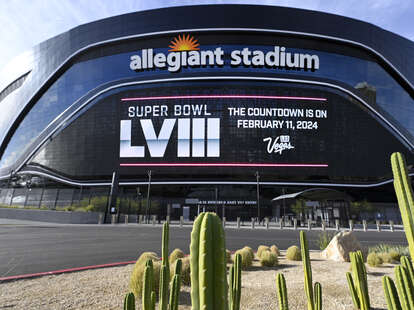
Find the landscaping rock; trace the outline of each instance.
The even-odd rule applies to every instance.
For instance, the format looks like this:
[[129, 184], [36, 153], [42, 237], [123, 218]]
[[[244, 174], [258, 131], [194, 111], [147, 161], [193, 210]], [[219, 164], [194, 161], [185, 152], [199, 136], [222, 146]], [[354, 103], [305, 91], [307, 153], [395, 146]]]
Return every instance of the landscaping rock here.
[[349, 257], [349, 253], [360, 250], [364, 253], [365, 252], [360, 243], [357, 239], [354, 233], [350, 231], [343, 231], [336, 234], [324, 251], [321, 252], [321, 257], [327, 259], [335, 261], [349, 262], [350, 261]]

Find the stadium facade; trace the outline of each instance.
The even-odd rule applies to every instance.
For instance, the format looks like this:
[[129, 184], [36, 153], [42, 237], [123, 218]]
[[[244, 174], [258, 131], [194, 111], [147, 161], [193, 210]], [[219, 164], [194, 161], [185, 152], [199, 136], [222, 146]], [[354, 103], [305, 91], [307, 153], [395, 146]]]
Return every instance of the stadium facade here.
[[42, 43], [18, 58], [5, 68], [0, 77], [0, 175], [2, 182], [0, 203], [4, 205], [36, 206], [57, 209], [73, 206], [92, 209], [104, 206], [113, 178], [120, 184], [115, 191], [119, 200], [117, 213], [150, 214], [193, 217], [200, 209], [215, 209], [231, 218], [238, 216], [250, 217], [261, 211], [261, 216], [279, 216], [293, 212], [292, 208], [271, 204], [273, 198], [314, 188], [332, 189], [344, 195], [337, 200], [332, 193], [323, 201], [326, 208], [310, 215], [314, 219], [331, 219], [350, 215], [341, 202], [345, 195], [355, 201], [367, 200], [383, 208], [375, 209], [378, 218], [392, 217], [395, 207], [389, 155], [396, 150], [404, 153], [410, 165], [414, 162], [414, 43], [368, 23], [330, 14], [290, 8], [243, 5], [207, 5], [168, 8], [134, 13], [108, 18], [80, 26]]

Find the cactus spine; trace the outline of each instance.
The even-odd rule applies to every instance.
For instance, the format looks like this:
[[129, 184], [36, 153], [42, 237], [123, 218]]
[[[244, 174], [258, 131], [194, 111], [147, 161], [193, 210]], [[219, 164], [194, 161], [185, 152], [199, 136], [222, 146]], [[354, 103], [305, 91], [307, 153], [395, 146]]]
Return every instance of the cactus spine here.
[[347, 273], [347, 278], [349, 287], [354, 304], [357, 309], [366, 310], [370, 310], [370, 303], [368, 289], [367, 275], [364, 263], [363, 256], [361, 250], [356, 252], [352, 252], [349, 254], [351, 262], [352, 271], [352, 275], [349, 273]]
[[[320, 283], [315, 283], [315, 288], [317, 288], [317, 291], [314, 291], [313, 287], [312, 274], [309, 252], [308, 244], [305, 232], [301, 230], [300, 234], [300, 238], [301, 250], [302, 260], [304, 271], [304, 280], [305, 290], [307, 297], [308, 306], [308, 310], [313, 310], [320, 309], [317, 307], [322, 305], [322, 297], [321, 295], [322, 291]], [[317, 300], [315, 299], [315, 295], [319, 299]]]
[[395, 285], [391, 278], [385, 275], [382, 279], [383, 286], [387, 304], [389, 310], [402, 310]]
[[391, 160], [392, 168], [394, 179], [394, 186], [398, 201], [399, 206], [404, 228], [406, 235], [409, 247], [410, 255], [413, 259], [414, 255], [414, 211], [411, 206], [414, 206], [413, 191], [411, 185], [411, 181], [408, 175], [407, 168], [404, 157], [401, 153], [393, 153], [391, 156]]
[[127, 293], [124, 299], [124, 310], [135, 310], [135, 298], [133, 293]]
[[288, 310], [288, 300], [287, 295], [286, 282], [284, 277], [283, 274], [279, 273], [278, 273], [276, 277], [276, 282], [277, 292], [279, 304], [279, 310]]
[[228, 310], [226, 271], [226, 262], [225, 241], [223, 227], [219, 218], [215, 213], [207, 212], [199, 215], [194, 223], [191, 235], [190, 254], [191, 284], [191, 288], [192, 310]]
[[231, 266], [230, 273], [230, 283], [229, 287], [230, 291], [230, 310], [238, 310], [240, 309], [241, 287], [241, 259], [242, 259], [240, 254], [236, 254], [233, 266]]
[[168, 304], [168, 291], [170, 279], [170, 272], [168, 259], [169, 245], [169, 223], [165, 222], [163, 226], [162, 239], [162, 265], [160, 273], [159, 299], [159, 310], [167, 310]]

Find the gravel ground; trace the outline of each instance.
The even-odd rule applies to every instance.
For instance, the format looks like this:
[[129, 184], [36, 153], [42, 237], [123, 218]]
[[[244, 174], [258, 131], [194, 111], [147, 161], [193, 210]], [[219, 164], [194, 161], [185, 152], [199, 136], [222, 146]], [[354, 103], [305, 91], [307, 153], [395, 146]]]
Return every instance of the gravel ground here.
[[[39, 309], [43, 310], [56, 309], [122, 309], [123, 297], [128, 290], [129, 277], [134, 265], [101, 269], [17, 281], [0, 284], [0, 309]], [[293, 262], [285, 260], [283, 254], [279, 259], [280, 266], [271, 268], [259, 266], [257, 260], [251, 269], [242, 273], [242, 289], [241, 310], [256, 310], [277, 309], [277, 302], [275, 277], [278, 272], [282, 272], [286, 278], [288, 292], [289, 306], [290, 310], [299, 309], [306, 309], [306, 299], [303, 287], [303, 271], [301, 262]], [[351, 297], [349, 293], [345, 273], [350, 269], [350, 264], [327, 261], [320, 259], [319, 252], [311, 253], [313, 276], [313, 280], [322, 283], [323, 301], [323, 308], [339, 310], [344, 309], [353, 309]], [[386, 309], [381, 282], [381, 276], [386, 275], [393, 277], [393, 265], [387, 264], [380, 268], [367, 268], [372, 309]], [[191, 310], [189, 287], [182, 287], [180, 309]]]

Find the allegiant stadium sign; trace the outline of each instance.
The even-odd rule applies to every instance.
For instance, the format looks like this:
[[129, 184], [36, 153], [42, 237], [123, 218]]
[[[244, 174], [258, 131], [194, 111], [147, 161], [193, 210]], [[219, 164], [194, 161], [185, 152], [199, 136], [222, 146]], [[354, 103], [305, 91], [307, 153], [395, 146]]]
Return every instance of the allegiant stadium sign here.
[[[166, 68], [171, 72], [179, 72], [182, 68], [206, 66], [212, 66], [223, 67], [225, 64], [224, 55], [225, 53], [222, 47], [217, 47], [212, 50], [199, 50], [197, 41], [193, 37], [183, 35], [173, 40], [169, 46], [171, 48], [167, 54], [162, 52], [154, 52], [153, 48], [142, 49], [140, 54], [130, 56], [130, 69], [136, 71], [148, 70], [157, 68], [162, 69]], [[241, 65], [247, 67], [266, 67], [270, 68], [315, 70], [319, 70], [319, 56], [312, 54], [307, 54], [292, 52], [281, 46], [274, 46], [272, 50], [265, 52], [261, 50], [252, 50], [248, 47], [232, 50], [230, 53], [230, 65], [236, 67]]]

